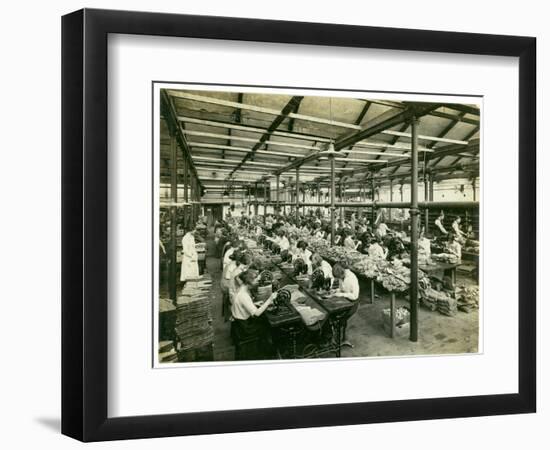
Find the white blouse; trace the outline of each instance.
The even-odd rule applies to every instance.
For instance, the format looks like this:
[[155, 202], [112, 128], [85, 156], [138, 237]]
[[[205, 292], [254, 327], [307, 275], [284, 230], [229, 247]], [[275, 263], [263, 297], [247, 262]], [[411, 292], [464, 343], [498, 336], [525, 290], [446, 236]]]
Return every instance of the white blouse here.
[[324, 260], [322, 260], [320, 267], [323, 272], [325, 278], [329, 278], [332, 280], [334, 279], [331, 265], [326, 261]]
[[344, 247], [348, 249], [355, 250], [356, 245], [352, 238], [349, 235], [344, 241]]
[[285, 236], [284, 236], [279, 240], [278, 244], [281, 250], [288, 250], [290, 246], [290, 243], [287, 237]]
[[254, 305], [252, 298], [247, 287], [242, 285], [238, 290], [234, 298], [231, 308], [232, 316], [236, 319], [242, 320], [246, 320], [255, 315], [258, 308]]
[[223, 258], [223, 267], [224, 267], [232, 261], [231, 256], [234, 253], [235, 249], [236, 248], [230, 247], [226, 252]]
[[386, 256], [384, 250], [379, 244], [375, 243], [370, 245], [368, 249], [368, 253], [369, 257], [379, 259], [384, 259]]
[[345, 269], [345, 273], [344, 278], [341, 282], [339, 288], [339, 292], [344, 293], [346, 298], [353, 301], [357, 300], [359, 296], [359, 283], [356, 275], [349, 269]]

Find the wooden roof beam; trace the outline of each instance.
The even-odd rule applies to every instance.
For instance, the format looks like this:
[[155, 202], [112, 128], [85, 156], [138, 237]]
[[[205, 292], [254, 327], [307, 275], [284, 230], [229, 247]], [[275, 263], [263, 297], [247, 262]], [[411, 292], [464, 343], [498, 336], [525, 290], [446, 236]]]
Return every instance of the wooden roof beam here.
[[[170, 90], [170, 95], [174, 97], [200, 102], [235, 108], [273, 115], [277, 116], [281, 114], [281, 111], [275, 109], [224, 100], [216, 98], [203, 96], [180, 91]], [[323, 124], [342, 127], [345, 128], [357, 129], [359, 128], [351, 124], [302, 114], [293, 113], [294, 105], [285, 115], [285, 117]], [[302, 97], [296, 96], [292, 98], [295, 99], [300, 98], [300, 100], [294, 100], [294, 102], [301, 102]]]
[[[303, 96], [293, 96], [290, 100], [280, 112], [268, 128], [262, 135], [258, 141], [253, 147], [251, 152], [246, 154], [243, 158], [241, 162], [236, 168], [237, 171], [242, 165], [244, 163], [254, 156], [255, 152], [268, 140], [272, 132], [276, 130], [280, 125], [289, 115], [294, 108], [298, 104], [303, 100]], [[232, 175], [231, 173], [229, 179]]]

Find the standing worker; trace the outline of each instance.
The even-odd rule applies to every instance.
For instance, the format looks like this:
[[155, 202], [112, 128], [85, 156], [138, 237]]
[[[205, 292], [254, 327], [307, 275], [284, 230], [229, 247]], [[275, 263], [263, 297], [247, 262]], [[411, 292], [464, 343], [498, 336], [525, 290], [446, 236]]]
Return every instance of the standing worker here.
[[195, 245], [195, 230], [194, 228], [187, 231], [187, 232], [182, 239], [182, 259], [180, 281], [185, 281], [199, 278], [198, 256]]
[[456, 216], [456, 217], [452, 224], [452, 228], [454, 233], [458, 239], [459, 242], [465, 240], [465, 235], [460, 228], [461, 221], [461, 217], [460, 216]]
[[434, 223], [436, 227], [435, 230], [436, 236], [440, 236], [447, 235], [448, 233], [446, 229], [445, 229], [443, 225], [443, 221], [445, 216], [442, 210]]

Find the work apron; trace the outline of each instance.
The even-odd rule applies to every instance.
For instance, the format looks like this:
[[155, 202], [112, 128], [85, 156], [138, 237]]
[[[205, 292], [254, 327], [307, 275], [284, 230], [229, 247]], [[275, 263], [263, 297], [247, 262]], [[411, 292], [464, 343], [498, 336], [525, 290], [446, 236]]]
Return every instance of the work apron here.
[[199, 270], [197, 258], [193, 258], [189, 256], [184, 254], [182, 258], [181, 270], [180, 281], [193, 280], [199, 278]]

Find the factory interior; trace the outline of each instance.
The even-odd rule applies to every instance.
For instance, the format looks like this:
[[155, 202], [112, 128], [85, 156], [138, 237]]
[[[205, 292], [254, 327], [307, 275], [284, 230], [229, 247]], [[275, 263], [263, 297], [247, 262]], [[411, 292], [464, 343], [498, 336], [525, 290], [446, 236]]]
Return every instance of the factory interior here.
[[160, 89], [160, 119], [159, 152], [154, 169], [159, 174], [158, 205], [154, 212], [159, 237], [156, 308], [158, 364], [327, 358], [411, 356], [475, 353], [480, 351], [480, 153], [480, 106], [476, 103], [453, 103], [453, 97], [438, 101], [417, 100], [412, 96], [341, 92], [267, 93], [255, 88], [183, 87]]

